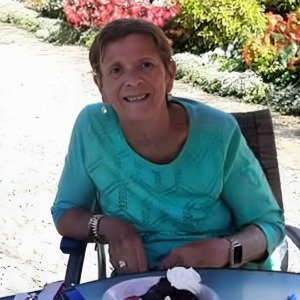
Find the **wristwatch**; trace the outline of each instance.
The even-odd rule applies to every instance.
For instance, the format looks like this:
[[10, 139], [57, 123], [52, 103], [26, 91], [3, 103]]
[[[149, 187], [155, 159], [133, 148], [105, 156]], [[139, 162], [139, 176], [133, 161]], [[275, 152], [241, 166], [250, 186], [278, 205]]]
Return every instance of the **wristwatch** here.
[[226, 236], [225, 238], [230, 242], [229, 257], [229, 267], [232, 268], [236, 268], [240, 266], [242, 262], [243, 256], [243, 251], [242, 244], [232, 236]]

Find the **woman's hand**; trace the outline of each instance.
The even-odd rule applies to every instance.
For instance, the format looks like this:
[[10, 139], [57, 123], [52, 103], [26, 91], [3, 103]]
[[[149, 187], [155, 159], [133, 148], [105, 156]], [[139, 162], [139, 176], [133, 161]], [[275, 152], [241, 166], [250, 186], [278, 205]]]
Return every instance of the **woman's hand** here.
[[215, 239], [208, 239], [202, 240], [187, 244], [183, 246], [173, 250], [161, 261], [160, 265], [160, 269], [166, 269], [171, 268], [177, 266], [181, 266], [197, 268], [202, 268], [207, 267], [216, 268], [223, 267], [229, 263], [229, 249], [230, 245], [229, 241], [224, 238], [217, 238]]
[[105, 216], [101, 219], [100, 224], [100, 228], [99, 233], [104, 236], [109, 245], [110, 260], [112, 264], [115, 268], [119, 274], [142, 272], [147, 271], [147, 260], [142, 241], [134, 226], [120, 219]]

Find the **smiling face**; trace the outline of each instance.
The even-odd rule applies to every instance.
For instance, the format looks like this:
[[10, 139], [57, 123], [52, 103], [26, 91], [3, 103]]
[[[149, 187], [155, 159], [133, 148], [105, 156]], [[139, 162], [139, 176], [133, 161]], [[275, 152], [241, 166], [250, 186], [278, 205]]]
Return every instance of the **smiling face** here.
[[112, 105], [119, 117], [123, 121], [145, 121], [153, 119], [167, 109], [166, 94], [172, 90], [176, 68], [174, 62], [170, 61], [170, 66], [168, 72], [165, 68], [154, 41], [151, 35], [131, 34], [123, 38], [111, 42], [106, 45], [102, 61], [100, 62], [101, 74], [101, 78], [96, 80], [104, 101]]

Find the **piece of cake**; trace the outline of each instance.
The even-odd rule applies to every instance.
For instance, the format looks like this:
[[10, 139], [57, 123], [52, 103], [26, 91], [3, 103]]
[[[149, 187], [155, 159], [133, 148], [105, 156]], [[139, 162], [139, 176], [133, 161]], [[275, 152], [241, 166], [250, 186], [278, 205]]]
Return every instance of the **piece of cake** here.
[[167, 271], [166, 277], [160, 278], [159, 282], [148, 289], [146, 293], [140, 296], [133, 296], [125, 298], [124, 300], [199, 300], [199, 298], [201, 287], [201, 277], [193, 268], [175, 267]]

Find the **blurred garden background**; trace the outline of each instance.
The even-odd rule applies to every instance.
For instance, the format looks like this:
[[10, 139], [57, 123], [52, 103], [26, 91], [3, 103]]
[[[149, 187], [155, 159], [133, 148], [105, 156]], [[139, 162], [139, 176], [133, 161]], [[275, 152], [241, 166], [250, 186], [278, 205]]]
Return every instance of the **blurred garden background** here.
[[174, 59], [178, 66], [177, 79], [194, 84], [207, 92], [224, 96], [232, 96], [245, 102], [266, 105], [283, 114], [300, 116], [300, 0], [162, 0], [158, 1], [126, 0], [19, 0], [28, 10], [25, 14], [23, 10], [18, 13], [8, 7], [4, 10], [0, 10], [0, 21], [14, 24], [33, 33], [42, 40], [58, 44], [69, 44], [82, 45], [89, 47], [96, 33], [109, 21], [119, 18], [141, 18], [152, 22], [161, 27], [167, 35], [174, 50]]

